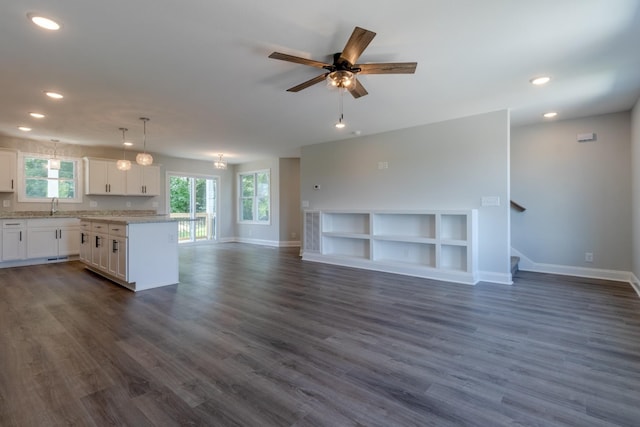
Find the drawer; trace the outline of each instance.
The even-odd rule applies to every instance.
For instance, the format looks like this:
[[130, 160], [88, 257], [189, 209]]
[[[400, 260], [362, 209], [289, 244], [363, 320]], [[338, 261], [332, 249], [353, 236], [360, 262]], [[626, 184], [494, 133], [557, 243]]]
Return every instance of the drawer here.
[[109, 224], [109, 236], [126, 237], [127, 235], [127, 225], [123, 224]]
[[92, 231], [94, 232], [107, 234], [109, 229], [108, 224], [106, 223], [96, 222], [92, 222]]
[[2, 228], [5, 229], [9, 229], [16, 228], [14, 229], [25, 228], [26, 226], [26, 220], [3, 220], [2, 223]]
[[84, 232], [90, 232], [92, 229], [92, 223], [87, 221], [81, 221], [80, 224], [80, 229]]

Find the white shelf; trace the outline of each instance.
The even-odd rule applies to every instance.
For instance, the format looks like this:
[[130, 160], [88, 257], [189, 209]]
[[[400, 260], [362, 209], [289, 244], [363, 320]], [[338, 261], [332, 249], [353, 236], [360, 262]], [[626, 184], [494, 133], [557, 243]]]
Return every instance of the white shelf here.
[[477, 210], [455, 210], [435, 211], [306, 211], [303, 259], [341, 265], [473, 284], [477, 283]]
[[323, 233], [336, 233], [359, 234], [370, 234], [370, 213], [352, 212], [322, 212], [322, 229]]
[[323, 246], [322, 255], [338, 256], [361, 259], [370, 259], [370, 243], [369, 239], [334, 236], [323, 236]]
[[436, 267], [436, 243], [419, 243], [399, 241], [375, 240], [373, 248], [373, 261], [384, 263], [393, 263], [406, 264], [415, 266]]
[[395, 236], [431, 238], [436, 238], [436, 215], [431, 213], [373, 213], [374, 232], [375, 236], [386, 236], [388, 235]]

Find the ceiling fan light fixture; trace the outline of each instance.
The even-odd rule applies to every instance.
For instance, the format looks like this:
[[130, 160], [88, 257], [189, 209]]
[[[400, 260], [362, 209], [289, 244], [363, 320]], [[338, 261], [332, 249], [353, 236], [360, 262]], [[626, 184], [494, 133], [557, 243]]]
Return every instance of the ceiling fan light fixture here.
[[328, 74], [326, 78], [327, 84], [330, 87], [345, 88], [349, 88], [355, 85], [356, 76], [353, 72], [345, 70], [337, 70]]

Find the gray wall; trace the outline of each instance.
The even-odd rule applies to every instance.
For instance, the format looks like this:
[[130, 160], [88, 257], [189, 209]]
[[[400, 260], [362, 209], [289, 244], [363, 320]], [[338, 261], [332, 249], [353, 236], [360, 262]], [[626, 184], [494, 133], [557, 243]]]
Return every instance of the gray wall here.
[[[302, 147], [301, 168], [301, 200], [309, 202], [309, 209], [376, 209], [399, 210], [439, 209], [479, 209], [479, 268], [481, 276], [500, 281], [509, 281], [510, 231], [509, 198], [509, 112], [504, 110], [439, 123], [353, 139]], [[482, 196], [498, 196], [502, 204], [496, 207], [481, 207]], [[388, 169], [378, 169], [379, 162], [388, 162]], [[312, 187], [320, 184], [319, 191]]]
[[[528, 209], [523, 213], [512, 212], [512, 246], [528, 258], [537, 263], [627, 271], [631, 271], [631, 181], [630, 113], [625, 112], [574, 120], [560, 121], [513, 128], [511, 132], [511, 198]], [[597, 133], [597, 142], [577, 143], [577, 133]], [[594, 263], [585, 262], [585, 252], [593, 253]]]
[[636, 281], [640, 276], [640, 98], [631, 112], [631, 151], [632, 173], [632, 216], [633, 220], [632, 227], [632, 244], [633, 250], [632, 271], [636, 277]]

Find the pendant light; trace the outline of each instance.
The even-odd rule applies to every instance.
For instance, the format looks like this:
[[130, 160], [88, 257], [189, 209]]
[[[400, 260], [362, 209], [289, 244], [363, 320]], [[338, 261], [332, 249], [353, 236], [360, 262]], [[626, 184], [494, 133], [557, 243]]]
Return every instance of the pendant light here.
[[126, 159], [126, 149], [125, 132], [129, 129], [125, 128], [119, 128], [120, 131], [122, 131], [123, 156], [123, 159], [117, 161], [116, 164], [117, 169], [121, 171], [126, 171], [131, 169], [131, 163], [130, 161]]
[[344, 92], [347, 90], [343, 87], [339, 87], [339, 118], [338, 122], [335, 123], [335, 127], [339, 129], [343, 129], [346, 125], [343, 120], [344, 120], [343, 108], [343, 104]]
[[57, 139], [53, 139], [50, 141], [54, 142], [54, 153], [53, 158], [49, 159], [48, 164], [48, 169], [51, 170], [60, 170], [61, 165], [61, 161], [57, 157], [57, 144], [58, 140]]
[[142, 117], [139, 119], [143, 121], [143, 153], [138, 153], [136, 156], [136, 161], [139, 165], [146, 166], [153, 164], [153, 157], [146, 152], [146, 123], [151, 119], [144, 117]]
[[219, 154], [219, 158], [215, 161], [214, 162], [214, 167], [217, 169], [223, 169], [221, 170], [227, 169], [227, 161], [223, 159], [223, 154]]

